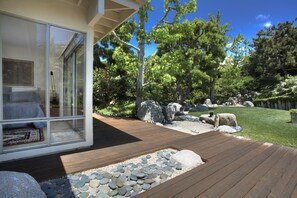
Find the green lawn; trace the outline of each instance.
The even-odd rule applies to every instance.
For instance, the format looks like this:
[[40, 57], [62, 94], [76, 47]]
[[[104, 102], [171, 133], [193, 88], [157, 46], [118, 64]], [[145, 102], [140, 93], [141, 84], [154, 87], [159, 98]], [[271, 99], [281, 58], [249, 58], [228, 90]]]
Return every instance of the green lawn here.
[[[229, 107], [219, 107], [214, 110], [211, 110], [215, 113], [232, 113], [236, 115], [238, 123], [243, 129], [243, 132], [235, 134], [238, 135], [256, 140], [263, 141], [286, 146], [293, 147], [297, 148], [297, 125], [290, 124], [290, 113], [287, 111], [262, 108], [251, 108]], [[191, 115], [198, 116], [202, 114], [208, 113], [209, 112], [204, 112], [190, 113]]]

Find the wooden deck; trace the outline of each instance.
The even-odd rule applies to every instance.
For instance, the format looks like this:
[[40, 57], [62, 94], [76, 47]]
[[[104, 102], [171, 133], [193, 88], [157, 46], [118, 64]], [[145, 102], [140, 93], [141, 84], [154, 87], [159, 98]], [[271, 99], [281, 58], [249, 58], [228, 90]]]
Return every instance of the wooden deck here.
[[103, 166], [154, 151], [165, 148], [171, 147], [179, 149], [190, 149], [202, 156], [206, 163], [186, 173], [164, 183], [137, 196], [140, 197], [236, 197], [297, 197], [297, 150], [279, 146], [260, 143], [261, 142], [242, 140], [216, 132], [212, 132], [194, 136], [149, 124], [136, 120], [129, 120], [106, 118], [99, 116], [95, 116], [94, 123], [94, 145], [92, 148], [65, 153], [51, 155], [4, 163], [0, 164], [0, 170], [10, 170], [26, 172], [30, 174], [39, 181], [59, 177], [66, 174]]

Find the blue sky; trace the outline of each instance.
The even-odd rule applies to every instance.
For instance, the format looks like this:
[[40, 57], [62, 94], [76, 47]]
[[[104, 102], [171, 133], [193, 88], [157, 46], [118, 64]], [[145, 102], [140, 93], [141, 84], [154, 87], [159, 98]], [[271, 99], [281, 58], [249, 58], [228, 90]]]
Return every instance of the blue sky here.
[[[221, 19], [222, 23], [228, 23], [230, 24], [229, 28], [232, 29], [226, 34], [229, 36], [235, 36], [240, 33], [250, 40], [255, 37], [257, 32], [265, 26], [276, 25], [280, 22], [283, 22], [287, 20], [291, 21], [297, 17], [297, 0], [197, 0], [197, 10], [195, 13], [187, 14], [185, 18], [191, 21], [196, 18], [202, 18], [206, 20], [208, 19], [208, 13], [216, 14], [219, 10], [221, 14]], [[151, 0], [155, 11], [149, 14], [150, 19], [146, 27], [149, 31], [163, 15], [163, 0]], [[152, 54], [156, 49], [155, 45], [146, 46], [146, 56]], [[185, 0], [181, 1], [185, 3]]]

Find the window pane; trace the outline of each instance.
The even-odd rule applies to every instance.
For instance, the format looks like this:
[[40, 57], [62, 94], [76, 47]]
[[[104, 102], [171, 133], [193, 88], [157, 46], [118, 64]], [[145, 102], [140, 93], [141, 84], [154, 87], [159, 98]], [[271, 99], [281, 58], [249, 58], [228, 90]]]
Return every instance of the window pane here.
[[2, 63], [2, 78], [3, 108], [3, 119], [7, 120], [45, 117], [45, 88], [46, 90], [45, 81], [45, 72], [46, 30], [46, 26], [44, 25], [0, 14], [0, 37], [2, 41], [2, 53], [0, 56]]
[[72, 116], [83, 115], [83, 109], [84, 103], [83, 99], [84, 93], [84, 70], [85, 60], [84, 56], [85, 52], [85, 35], [80, 33], [55, 27], [51, 26], [50, 29], [50, 59], [51, 81], [51, 85], [50, 116], [55, 117]]

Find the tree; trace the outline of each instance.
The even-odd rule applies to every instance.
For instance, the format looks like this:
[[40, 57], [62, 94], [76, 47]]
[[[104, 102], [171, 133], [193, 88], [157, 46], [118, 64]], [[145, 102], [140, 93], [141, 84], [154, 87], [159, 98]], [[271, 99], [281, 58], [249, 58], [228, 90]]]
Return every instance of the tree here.
[[167, 98], [181, 103], [190, 98], [193, 102], [197, 102], [203, 98], [200, 97], [207, 97], [209, 90], [205, 89], [210, 86], [215, 87], [212, 84], [211, 79], [216, 78], [217, 70], [218, 67], [225, 57], [224, 47], [226, 44], [227, 37], [225, 36], [226, 30], [226, 25], [221, 26], [218, 16], [210, 16], [209, 22], [201, 19], [196, 19], [191, 22], [185, 21], [181, 24], [176, 24], [159, 28], [154, 31], [154, 37], [157, 44], [157, 53], [153, 56], [149, 70], [152, 84], [150, 86], [158, 89], [165, 90], [168, 95]]
[[231, 42], [227, 45], [227, 50], [230, 54], [230, 60], [232, 65], [235, 66], [243, 66], [244, 60], [246, 56], [248, 56], [251, 50], [250, 43], [242, 34], [238, 34], [238, 35], [233, 38], [232, 38]]
[[[135, 27], [135, 32], [136, 39], [138, 43], [138, 46], [135, 46], [130, 43], [123, 40], [116, 32], [112, 32], [115, 38], [120, 42], [128, 47], [133, 49], [137, 52], [138, 56], [138, 73], [137, 77], [136, 96], [136, 106], [139, 106], [143, 99], [143, 89], [145, 85], [144, 79], [145, 65], [145, 45], [151, 41], [151, 33], [146, 31], [145, 26], [149, 19], [148, 14], [149, 11], [154, 11], [149, 0], [144, 6], [140, 8], [138, 14], [137, 13], [138, 19], [138, 23]], [[161, 27], [164, 25], [168, 25], [175, 24], [179, 22], [181, 17], [182, 17], [187, 13], [192, 12], [196, 10], [196, 0], [190, 0], [186, 4], [181, 4], [180, 0], [164, 0], [164, 15], [158, 23], [154, 26], [153, 30]], [[172, 19], [170, 16], [171, 13], [174, 13], [174, 17]], [[173, 21], [167, 21], [171, 19]]]
[[263, 87], [270, 87], [269, 89], [273, 88], [274, 86], [288, 75], [297, 75], [297, 29], [296, 25], [294, 25], [297, 19], [290, 22], [288, 21], [281, 23], [275, 26], [261, 30], [257, 33], [257, 38], [253, 38], [253, 44], [254, 50], [250, 56], [250, 64], [247, 65], [247, 69], [250, 74], [255, 77], [256, 81], [256, 86], [258, 90], [263, 89]]

